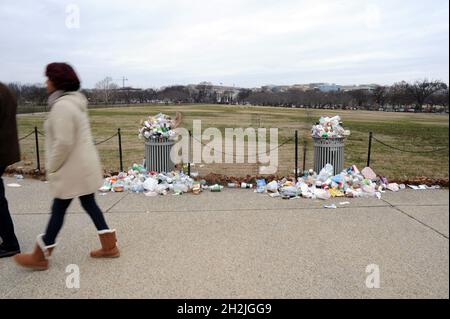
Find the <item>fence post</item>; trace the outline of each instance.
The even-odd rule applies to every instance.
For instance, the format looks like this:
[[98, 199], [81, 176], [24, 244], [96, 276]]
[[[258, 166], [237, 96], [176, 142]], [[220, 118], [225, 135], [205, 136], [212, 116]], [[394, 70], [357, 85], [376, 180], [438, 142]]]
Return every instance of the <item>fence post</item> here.
[[297, 182], [298, 176], [298, 130], [295, 130], [295, 179]]
[[367, 167], [370, 167], [371, 153], [372, 141], [373, 133], [371, 132], [369, 132], [369, 139], [368, 150]]
[[189, 140], [188, 157], [188, 176], [192, 175], [191, 174], [191, 162], [190, 164], [191, 158], [190, 154], [192, 142], [191, 139], [191, 132], [189, 129], [188, 133], [189, 131]]
[[38, 130], [36, 126], [34, 128], [35, 140], [36, 150], [36, 154], [37, 166], [36, 170], [40, 172], [41, 167], [40, 164], [39, 146], [38, 134]]
[[123, 172], [123, 163], [122, 148], [121, 131], [120, 127], [119, 129], [118, 127], [118, 136], [119, 150], [120, 166], [120, 172]]
[[303, 173], [306, 169], [306, 160], [307, 146], [307, 142], [308, 141], [304, 140], [303, 147]]

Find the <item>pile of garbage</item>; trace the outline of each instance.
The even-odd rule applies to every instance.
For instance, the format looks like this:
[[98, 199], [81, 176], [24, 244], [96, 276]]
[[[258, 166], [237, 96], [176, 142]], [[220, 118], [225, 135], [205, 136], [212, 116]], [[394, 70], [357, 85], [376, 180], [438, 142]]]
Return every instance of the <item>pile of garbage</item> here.
[[176, 134], [172, 127], [173, 123], [170, 117], [162, 113], [160, 113], [154, 116], [150, 116], [146, 119], [141, 121], [142, 126], [139, 130], [139, 135], [137, 136], [141, 139], [143, 138], [147, 140], [151, 139], [166, 138], [175, 138]]
[[181, 195], [188, 192], [197, 195], [206, 190], [213, 192], [221, 192], [225, 184], [230, 188], [255, 189], [255, 193], [263, 193], [273, 197], [280, 197], [284, 199], [302, 198], [326, 200], [336, 197], [363, 198], [376, 198], [381, 199], [382, 193], [388, 191], [397, 192], [408, 187], [414, 189], [439, 189], [438, 185], [432, 186], [422, 185], [416, 186], [389, 182], [386, 177], [377, 175], [370, 167], [366, 167], [360, 171], [355, 164], [336, 175], [333, 174], [333, 165], [327, 164], [318, 174], [311, 169], [304, 172], [303, 176], [296, 178], [289, 178], [273, 179], [269, 182], [265, 179], [256, 179], [255, 183], [251, 182], [225, 181], [219, 182], [215, 180], [208, 183], [206, 178], [196, 181], [182, 171], [175, 171], [167, 173], [160, 173], [153, 171], [147, 171], [143, 165], [134, 164], [128, 171], [106, 178], [103, 185], [99, 190], [102, 195], [111, 192], [126, 192], [141, 193], [147, 196], [168, 195], [166, 194]]
[[103, 186], [99, 190], [100, 194], [123, 192], [141, 193], [147, 196], [152, 197], [152, 196], [173, 194], [174, 195], [181, 195], [185, 193], [191, 192], [196, 195], [200, 194], [203, 190], [209, 190], [212, 192], [220, 192], [224, 187], [218, 184], [210, 185], [204, 180], [196, 181], [182, 171], [176, 171], [165, 173], [163, 172], [147, 171], [143, 165], [134, 164], [127, 172], [120, 172], [119, 174], [105, 178]]
[[384, 177], [376, 175], [371, 168], [367, 167], [361, 171], [354, 165], [343, 171], [337, 175], [333, 175], [333, 165], [327, 164], [318, 174], [312, 170], [305, 172], [303, 176], [299, 177], [297, 181], [284, 178], [280, 180], [274, 180], [268, 183], [263, 179], [258, 179], [255, 192], [268, 194], [272, 197], [281, 197], [286, 199], [302, 197], [312, 199], [318, 199], [327, 200], [333, 197], [353, 197], [351, 198], [366, 197], [381, 198], [381, 194], [388, 190], [396, 192], [407, 187], [403, 184], [391, 183]]
[[124, 192], [143, 193], [147, 196], [166, 195], [170, 192], [172, 192], [177, 195], [180, 195], [189, 191], [194, 187], [194, 180], [182, 172], [178, 172], [160, 173], [152, 171], [148, 172], [143, 165], [133, 164], [133, 165], [128, 172], [122, 172], [114, 176], [106, 178], [103, 185], [99, 190], [101, 193], [116, 192]]
[[333, 117], [321, 117], [318, 123], [312, 127], [311, 134], [313, 138], [320, 138], [329, 139], [338, 138], [342, 138], [346, 137], [350, 135], [350, 131], [343, 128], [340, 116], [335, 116]]

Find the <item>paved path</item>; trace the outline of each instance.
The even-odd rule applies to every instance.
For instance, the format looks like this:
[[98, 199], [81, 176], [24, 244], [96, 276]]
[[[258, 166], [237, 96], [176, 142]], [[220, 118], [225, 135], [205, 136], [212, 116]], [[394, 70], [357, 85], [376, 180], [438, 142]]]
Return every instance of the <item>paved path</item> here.
[[[449, 190], [419, 191], [406, 190], [398, 193], [385, 193], [382, 199], [338, 199], [325, 202], [338, 204], [339, 209], [323, 209], [324, 201], [301, 199], [285, 200], [254, 193], [250, 190], [225, 189], [220, 193], [205, 192], [198, 196], [190, 194], [150, 198], [136, 194], [112, 193], [97, 197], [110, 225], [117, 229], [122, 256], [114, 260], [95, 260], [88, 257], [89, 250], [98, 246], [95, 229], [77, 201], [72, 204], [48, 271], [34, 272], [18, 268], [10, 259], [0, 259], [0, 298], [449, 298]], [[32, 249], [36, 236], [45, 229], [51, 200], [44, 182], [24, 179], [20, 188], [6, 188], [18, 236], [24, 251]], [[370, 264], [378, 264], [380, 272], [380, 289], [366, 288], [366, 267]], [[66, 267], [70, 264], [77, 264], [80, 270], [80, 289], [66, 288]], [[5, 178], [5, 183], [17, 182], [11, 178]], [[349, 201], [350, 205], [340, 206], [341, 201]]]

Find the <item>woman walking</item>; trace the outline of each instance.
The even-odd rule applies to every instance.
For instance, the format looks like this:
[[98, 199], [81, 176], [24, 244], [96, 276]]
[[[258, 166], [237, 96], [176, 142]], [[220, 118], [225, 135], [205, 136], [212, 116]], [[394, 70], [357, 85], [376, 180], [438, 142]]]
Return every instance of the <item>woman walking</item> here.
[[120, 253], [116, 245], [116, 232], [108, 227], [102, 212], [96, 203], [94, 194], [102, 184], [102, 172], [98, 154], [94, 145], [89, 122], [86, 97], [78, 91], [80, 87], [80, 82], [73, 68], [65, 63], [51, 63], [46, 67], [48, 101], [51, 110], [45, 123], [46, 139], [46, 169], [50, 192], [54, 198], [49, 222], [45, 234], [39, 235], [34, 251], [29, 254], [17, 254], [13, 259], [21, 266], [38, 270], [48, 269], [48, 260], [56, 245], [56, 238], [63, 225], [64, 217], [67, 209], [73, 199], [79, 197], [82, 206], [90, 216], [96, 227], [99, 235], [102, 248], [91, 252], [91, 257], [119, 257]]
[[7, 201], [5, 197], [5, 190], [3, 181], [1, 177], [8, 166], [16, 162], [20, 161], [20, 152], [18, 138], [17, 134], [16, 119], [17, 103], [15, 97], [5, 84], [0, 83], [0, 235], [2, 242], [0, 245], [0, 258], [10, 257], [20, 253], [19, 243], [15, 235], [13, 222], [9, 210]]

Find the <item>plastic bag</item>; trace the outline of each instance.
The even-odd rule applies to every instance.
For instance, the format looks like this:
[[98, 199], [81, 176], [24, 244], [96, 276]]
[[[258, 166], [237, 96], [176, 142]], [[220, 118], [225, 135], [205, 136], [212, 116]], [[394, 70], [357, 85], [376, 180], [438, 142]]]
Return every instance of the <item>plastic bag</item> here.
[[364, 178], [372, 180], [376, 179], [376, 175], [374, 171], [369, 167], [365, 167], [361, 172], [361, 173], [364, 177]]
[[326, 164], [325, 166], [320, 172], [317, 178], [317, 180], [324, 182], [328, 180], [333, 174], [333, 166], [330, 164]]
[[272, 192], [274, 193], [278, 192], [278, 185], [277, 181], [273, 181], [269, 183], [266, 186], [266, 188], [268, 192]]
[[326, 190], [317, 188], [314, 190], [314, 194], [316, 198], [324, 200], [327, 200], [331, 198], [331, 194]]
[[285, 186], [287, 187], [282, 187], [280, 191], [280, 194], [283, 196], [295, 197], [298, 196], [299, 192], [295, 186]]
[[386, 188], [391, 191], [396, 192], [398, 192], [400, 189], [399, 185], [396, 183], [389, 183]]
[[149, 177], [151, 178], [146, 179], [144, 183], [143, 184], [144, 189], [147, 191], [153, 192], [158, 184], [158, 181], [156, 179]]
[[130, 189], [132, 192], [139, 193], [144, 192], [143, 182], [138, 179], [135, 179], [131, 185]]
[[258, 181], [257, 179], [256, 187], [257, 185], [256, 190], [256, 192], [260, 193], [264, 193], [266, 190], [266, 183], [265, 179], [259, 179]]

